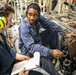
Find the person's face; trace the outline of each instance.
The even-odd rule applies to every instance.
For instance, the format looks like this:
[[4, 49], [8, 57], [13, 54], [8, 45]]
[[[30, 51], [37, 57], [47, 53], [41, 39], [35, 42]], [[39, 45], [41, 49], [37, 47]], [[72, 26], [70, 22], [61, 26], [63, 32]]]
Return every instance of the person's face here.
[[10, 12], [7, 18], [7, 26], [9, 26], [9, 28], [12, 24], [13, 13], [11, 12]]
[[13, 13], [11, 12], [10, 12], [7, 18], [7, 26], [5, 28], [1, 28], [0, 31], [1, 32], [6, 31], [12, 24]]
[[35, 23], [37, 20], [39, 16], [38, 17], [39, 14], [37, 10], [32, 8], [29, 8], [27, 14], [27, 18], [30, 24], [35, 24]]
[[11, 27], [12, 23], [13, 14], [14, 13], [10, 12], [7, 18], [7, 26], [2, 30], [5, 31], [9, 28]]

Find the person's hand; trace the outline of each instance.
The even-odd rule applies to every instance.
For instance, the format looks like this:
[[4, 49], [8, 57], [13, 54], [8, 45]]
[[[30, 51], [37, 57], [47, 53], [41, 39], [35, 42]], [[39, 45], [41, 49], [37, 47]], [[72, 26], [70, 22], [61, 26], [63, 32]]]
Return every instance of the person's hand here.
[[18, 60], [29, 60], [30, 58], [30, 57], [23, 55], [16, 53], [16, 57], [14, 57]]
[[20, 57], [22, 60], [29, 60], [30, 58], [30, 57], [23, 55]]
[[63, 53], [59, 50], [55, 49], [54, 51], [53, 49], [53, 57], [58, 59], [62, 57]]
[[67, 33], [65, 36], [69, 38], [74, 37], [76, 37], [76, 34], [72, 33]]
[[21, 71], [20, 71], [18, 75], [28, 75], [29, 71], [27, 71], [25, 72], [26, 69], [25, 68]]

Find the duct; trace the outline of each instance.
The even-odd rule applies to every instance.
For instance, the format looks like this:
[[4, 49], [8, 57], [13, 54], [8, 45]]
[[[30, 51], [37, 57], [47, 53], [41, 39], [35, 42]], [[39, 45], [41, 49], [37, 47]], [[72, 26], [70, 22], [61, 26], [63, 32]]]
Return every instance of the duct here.
[[10, 32], [12, 39], [11, 43], [12, 41], [14, 48], [18, 54], [19, 53], [21, 52], [19, 48], [18, 47], [18, 39], [19, 41], [18, 37], [19, 39], [19, 34], [18, 29], [19, 25], [14, 25], [10, 28]]
[[17, 53], [21, 53], [21, 52], [18, 46], [19, 37], [17, 37], [13, 42], [13, 44], [15, 48]]
[[[69, 26], [69, 24], [72, 20], [72, 22], [75, 21], [76, 23], [76, 20], [67, 18], [69, 19], [68, 22], [61, 21], [60, 18], [58, 20], [55, 16], [51, 16], [50, 14], [50, 18], [57, 21], [61, 27], [63, 27], [69, 31], [67, 32], [71, 32], [76, 33], [76, 29], [72, 28], [74, 27]], [[63, 17], [62, 15], [61, 17]]]
[[75, 29], [76, 29], [76, 23], [69, 23], [69, 26]]
[[70, 18], [74, 18], [72, 19], [76, 20], [76, 12], [72, 11], [71, 10], [68, 14], [69, 19]]
[[52, 10], [54, 10], [54, 9], [57, 4], [58, 0], [52, 0]]
[[71, 4], [67, 2], [64, 2], [65, 5], [69, 6], [69, 9], [70, 7], [73, 11], [74, 10], [74, 6]]
[[11, 37], [13, 38], [17, 35], [19, 34], [18, 29], [19, 25], [13, 25], [10, 29]]

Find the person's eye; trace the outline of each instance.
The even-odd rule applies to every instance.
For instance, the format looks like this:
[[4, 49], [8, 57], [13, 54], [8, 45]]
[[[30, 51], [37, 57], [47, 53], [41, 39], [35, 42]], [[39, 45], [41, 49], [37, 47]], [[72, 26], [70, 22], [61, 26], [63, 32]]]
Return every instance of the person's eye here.
[[36, 17], [37, 15], [38, 14], [33, 15]]
[[30, 13], [27, 15], [32, 16], [32, 14]]

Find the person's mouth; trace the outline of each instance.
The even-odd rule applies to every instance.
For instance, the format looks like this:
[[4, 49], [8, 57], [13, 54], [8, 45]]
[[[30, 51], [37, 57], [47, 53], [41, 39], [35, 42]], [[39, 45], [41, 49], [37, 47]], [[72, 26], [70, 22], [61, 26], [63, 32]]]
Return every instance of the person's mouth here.
[[34, 23], [34, 20], [29, 20], [30, 23]]

